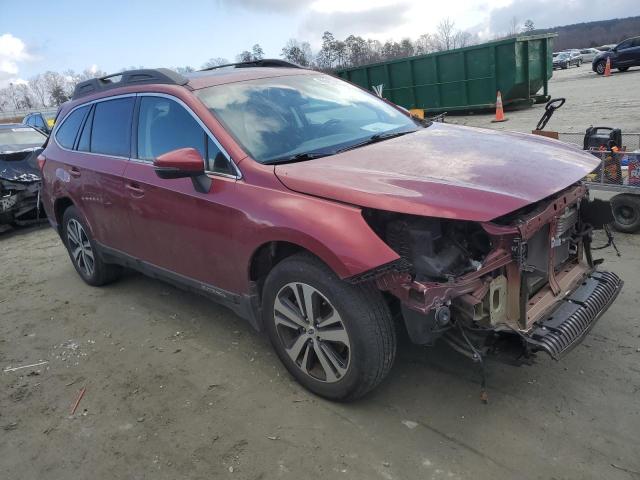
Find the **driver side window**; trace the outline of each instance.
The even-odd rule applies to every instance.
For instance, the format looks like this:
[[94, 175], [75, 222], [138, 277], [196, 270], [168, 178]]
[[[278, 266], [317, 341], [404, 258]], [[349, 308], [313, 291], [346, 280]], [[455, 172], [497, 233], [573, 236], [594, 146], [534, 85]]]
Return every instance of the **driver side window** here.
[[192, 147], [199, 151], [202, 157], [205, 158], [205, 144], [206, 134], [194, 118], [179, 104], [173, 100], [162, 97], [142, 97], [140, 104], [137, 137], [137, 157], [142, 160], [152, 161], [160, 155], [179, 148]]
[[137, 134], [137, 157], [142, 160], [150, 161], [167, 152], [181, 148], [192, 147], [199, 151], [205, 162], [206, 171], [231, 175], [235, 174], [227, 158], [188, 111], [176, 101], [163, 97], [141, 97]]

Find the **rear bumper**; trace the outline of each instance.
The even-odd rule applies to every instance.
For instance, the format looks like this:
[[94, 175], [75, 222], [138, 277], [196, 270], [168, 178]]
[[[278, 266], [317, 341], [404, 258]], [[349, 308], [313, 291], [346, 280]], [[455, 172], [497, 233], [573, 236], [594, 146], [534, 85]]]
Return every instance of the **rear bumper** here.
[[557, 360], [581, 342], [600, 317], [611, 305], [622, 289], [623, 282], [615, 273], [600, 271], [595, 271], [586, 277], [580, 286], [562, 299], [557, 307], [543, 318], [525, 338], [532, 351], [544, 351]]

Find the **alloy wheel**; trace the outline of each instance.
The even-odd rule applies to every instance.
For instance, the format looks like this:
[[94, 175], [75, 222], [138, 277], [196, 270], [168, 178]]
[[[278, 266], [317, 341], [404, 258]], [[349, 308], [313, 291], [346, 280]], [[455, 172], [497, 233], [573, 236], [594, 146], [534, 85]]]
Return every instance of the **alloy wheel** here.
[[95, 260], [93, 251], [87, 235], [82, 225], [76, 220], [72, 218], [69, 221], [66, 228], [69, 250], [76, 265], [86, 277], [92, 277], [95, 266]]
[[351, 354], [349, 335], [339, 313], [327, 298], [315, 288], [307, 284], [294, 282], [282, 287], [276, 296], [273, 317], [278, 337], [286, 353], [302, 372], [316, 380], [332, 384], [342, 379], [348, 371]]

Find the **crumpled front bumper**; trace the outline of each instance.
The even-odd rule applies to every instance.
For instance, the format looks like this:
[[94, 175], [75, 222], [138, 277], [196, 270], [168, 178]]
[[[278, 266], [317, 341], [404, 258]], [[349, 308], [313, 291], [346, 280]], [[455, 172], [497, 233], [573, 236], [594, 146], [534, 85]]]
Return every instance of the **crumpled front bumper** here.
[[557, 360], [564, 354], [580, 343], [602, 314], [608, 309], [620, 292], [624, 282], [614, 273], [603, 271], [592, 271], [574, 291], [564, 297], [556, 308], [537, 323], [536, 327], [524, 336], [532, 351], [544, 351]]

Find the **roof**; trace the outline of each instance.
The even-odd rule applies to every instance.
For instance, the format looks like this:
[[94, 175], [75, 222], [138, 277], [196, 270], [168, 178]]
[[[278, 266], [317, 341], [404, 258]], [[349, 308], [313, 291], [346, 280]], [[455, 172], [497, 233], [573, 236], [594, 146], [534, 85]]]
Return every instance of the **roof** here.
[[187, 85], [195, 90], [212, 86], [243, 81], [284, 76], [297, 75], [305, 75], [319, 73], [311, 70], [296, 68], [286, 68], [280, 67], [276, 68], [268, 67], [262, 67], [226, 68], [194, 72], [186, 74], [185, 77], [189, 80]]
[[72, 97], [73, 100], [108, 90], [113, 90], [123, 87], [139, 85], [153, 85], [162, 84], [169, 85], [186, 86], [194, 90], [214, 85], [252, 79], [273, 77], [285, 75], [299, 74], [307, 70], [298, 65], [278, 59], [264, 59], [252, 61], [211, 67], [185, 75], [166, 68], [129, 70], [96, 78], [92, 78], [77, 84]]

